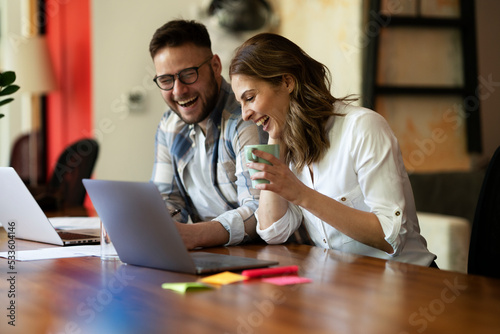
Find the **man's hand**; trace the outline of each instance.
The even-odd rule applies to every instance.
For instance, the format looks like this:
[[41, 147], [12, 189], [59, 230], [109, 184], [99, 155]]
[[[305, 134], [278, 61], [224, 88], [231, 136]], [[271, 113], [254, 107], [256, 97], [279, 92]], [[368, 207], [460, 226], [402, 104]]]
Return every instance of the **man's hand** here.
[[176, 222], [176, 226], [187, 249], [189, 250], [200, 247], [207, 247], [225, 245], [229, 240], [229, 234], [223, 226], [218, 221], [209, 221], [207, 222], [201, 222], [193, 224], [187, 224]]

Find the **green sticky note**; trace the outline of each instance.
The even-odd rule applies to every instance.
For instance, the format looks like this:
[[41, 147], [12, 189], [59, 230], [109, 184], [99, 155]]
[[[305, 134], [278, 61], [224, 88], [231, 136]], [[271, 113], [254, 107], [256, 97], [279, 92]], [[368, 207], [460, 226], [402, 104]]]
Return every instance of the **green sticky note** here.
[[185, 293], [189, 290], [211, 289], [214, 288], [206, 284], [199, 282], [184, 282], [182, 283], [163, 283], [162, 286], [163, 289], [173, 290], [173, 291], [184, 294]]

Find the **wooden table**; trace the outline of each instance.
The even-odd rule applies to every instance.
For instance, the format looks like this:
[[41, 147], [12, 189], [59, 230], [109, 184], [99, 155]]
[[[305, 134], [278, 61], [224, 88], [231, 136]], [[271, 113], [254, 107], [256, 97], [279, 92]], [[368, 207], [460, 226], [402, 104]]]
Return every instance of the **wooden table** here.
[[[491, 279], [354, 255], [302, 245], [291, 244], [270, 246], [260, 245], [207, 249], [214, 252], [279, 261], [281, 265], [299, 264], [301, 276], [312, 279], [313, 283], [288, 286], [278, 286], [260, 282], [245, 282], [222, 286], [218, 289], [189, 292], [184, 295], [160, 288], [163, 282], [196, 282], [197, 276], [126, 265], [118, 261], [102, 261], [94, 257], [89, 257], [21, 262], [15, 262], [16, 275], [9, 275], [8, 259], [0, 258], [0, 333], [202, 333], [416, 333], [500, 333], [500, 280]], [[15, 240], [16, 250], [44, 248], [51, 245]], [[15, 327], [8, 325], [9, 305], [15, 301]], [[6, 233], [2, 230], [0, 237], [0, 252], [8, 249]], [[15, 276], [15, 280], [9, 281], [10, 276]]]

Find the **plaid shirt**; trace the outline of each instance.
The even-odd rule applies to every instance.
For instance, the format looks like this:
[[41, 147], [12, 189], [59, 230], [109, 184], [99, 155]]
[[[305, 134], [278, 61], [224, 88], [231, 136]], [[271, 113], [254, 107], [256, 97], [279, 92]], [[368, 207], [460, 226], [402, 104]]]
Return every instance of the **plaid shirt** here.
[[[241, 108], [235, 99], [229, 84], [223, 79], [218, 101], [216, 107], [210, 115], [207, 123], [205, 144], [207, 152], [211, 157], [210, 170], [204, 170], [199, 172], [209, 173], [212, 184], [215, 189], [224, 212], [213, 212], [214, 220], [220, 222], [230, 234], [228, 245], [240, 244], [245, 237], [245, 227], [255, 230], [256, 221], [254, 213], [258, 206], [259, 192], [251, 187], [251, 182], [245, 160], [244, 153], [244, 146], [261, 143], [263, 137], [255, 123], [243, 121], [241, 117]], [[184, 181], [183, 176], [186, 171], [186, 167], [192, 159], [196, 148], [192, 139], [195, 125], [187, 125], [170, 109], [163, 115], [157, 130], [155, 142], [155, 160], [151, 182], [156, 184], [169, 210], [182, 209], [180, 221], [186, 223], [189, 215], [194, 222], [205, 220], [205, 217], [199, 217], [192, 203], [198, 200], [189, 195], [189, 189], [184, 189]]]

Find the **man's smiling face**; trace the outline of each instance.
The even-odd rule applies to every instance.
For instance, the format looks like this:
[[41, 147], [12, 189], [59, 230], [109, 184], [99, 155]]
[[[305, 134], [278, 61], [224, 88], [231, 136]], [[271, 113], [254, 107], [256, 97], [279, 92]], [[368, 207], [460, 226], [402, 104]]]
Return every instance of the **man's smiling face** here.
[[[193, 84], [184, 84], [175, 76], [174, 87], [169, 91], [161, 90], [162, 97], [172, 110], [187, 124], [193, 124], [204, 123], [217, 103], [218, 94], [221, 82], [221, 64], [218, 55], [213, 56], [210, 50], [206, 48], [201, 48], [190, 43], [177, 47], [166, 47], [158, 51], [153, 60], [157, 76], [169, 74], [174, 75], [187, 68], [200, 66], [198, 69], [198, 79]], [[210, 60], [204, 63], [208, 58]]]

